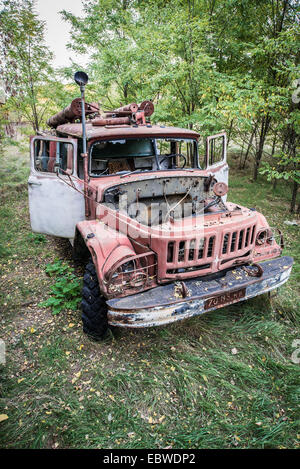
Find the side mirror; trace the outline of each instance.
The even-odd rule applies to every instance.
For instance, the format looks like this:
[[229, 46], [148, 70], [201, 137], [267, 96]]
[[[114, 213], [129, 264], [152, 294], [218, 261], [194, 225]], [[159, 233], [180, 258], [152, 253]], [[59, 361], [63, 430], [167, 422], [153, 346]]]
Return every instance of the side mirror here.
[[[81, 71], [77, 71], [74, 75], [74, 79], [76, 83], [80, 86], [81, 96], [81, 107], [82, 129], [83, 150], [83, 154], [86, 154], [87, 149], [86, 134], [85, 112], [85, 98], [84, 94], [85, 90], [85, 86], [88, 82], [88, 76], [85, 72]], [[89, 179], [87, 174], [85, 174], [85, 175], [85, 180]]]
[[85, 72], [81, 71], [77, 71], [74, 75], [74, 79], [76, 83], [80, 86], [85, 86], [88, 82], [88, 76]]

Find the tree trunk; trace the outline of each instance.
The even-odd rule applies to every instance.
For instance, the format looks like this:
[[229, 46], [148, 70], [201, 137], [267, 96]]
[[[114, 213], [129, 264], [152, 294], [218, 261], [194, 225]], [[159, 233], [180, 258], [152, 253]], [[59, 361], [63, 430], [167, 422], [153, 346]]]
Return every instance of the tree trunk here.
[[258, 172], [260, 165], [263, 153], [263, 150], [267, 133], [269, 128], [270, 123], [270, 119], [269, 115], [262, 117], [261, 128], [259, 138], [259, 143], [258, 148], [256, 152], [253, 177], [254, 181], [256, 181], [258, 176]]
[[275, 132], [273, 141], [272, 146], [271, 157], [273, 157], [275, 152], [277, 139], [277, 132]]
[[256, 123], [252, 131], [252, 133], [249, 142], [246, 152], [244, 160], [242, 165], [242, 169], [245, 169], [246, 161], [247, 161], [250, 150], [253, 140], [257, 127], [257, 123]]
[[[271, 157], [273, 157], [275, 152], [277, 136], [277, 132], [275, 132], [272, 146]], [[272, 189], [275, 190], [277, 186], [277, 178], [274, 178], [273, 182]]]
[[227, 148], [228, 148], [232, 133], [233, 124], [233, 120], [232, 118], [230, 125], [229, 131], [227, 137]]
[[296, 203], [298, 187], [298, 184], [295, 180], [293, 183], [292, 195], [290, 208], [290, 212], [293, 213], [295, 212]]

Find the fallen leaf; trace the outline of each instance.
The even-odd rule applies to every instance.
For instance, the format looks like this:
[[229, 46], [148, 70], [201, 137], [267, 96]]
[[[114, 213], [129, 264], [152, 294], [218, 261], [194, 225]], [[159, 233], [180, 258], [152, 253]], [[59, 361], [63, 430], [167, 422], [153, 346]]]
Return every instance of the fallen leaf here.
[[0, 414], [0, 422], [7, 420], [9, 418], [7, 414]]

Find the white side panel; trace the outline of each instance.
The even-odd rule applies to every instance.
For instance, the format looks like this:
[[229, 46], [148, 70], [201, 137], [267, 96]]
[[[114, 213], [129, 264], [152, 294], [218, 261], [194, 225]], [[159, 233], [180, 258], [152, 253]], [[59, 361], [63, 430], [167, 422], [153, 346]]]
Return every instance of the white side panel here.
[[228, 186], [228, 166], [226, 162], [221, 168], [217, 168], [214, 172], [214, 175], [218, 182], [223, 182], [227, 184]]
[[[220, 167], [214, 168], [209, 168], [210, 171], [218, 182], [224, 182], [228, 187], [228, 166], [226, 162], [220, 169]], [[226, 203], [227, 199], [227, 194], [221, 197], [224, 203]]]
[[[38, 176], [31, 174], [28, 181], [29, 200], [31, 227], [34, 232], [41, 233], [67, 238], [74, 238], [76, 224], [85, 219], [84, 196], [59, 179], [56, 175], [48, 175], [43, 174]], [[83, 189], [75, 183], [78, 188]]]

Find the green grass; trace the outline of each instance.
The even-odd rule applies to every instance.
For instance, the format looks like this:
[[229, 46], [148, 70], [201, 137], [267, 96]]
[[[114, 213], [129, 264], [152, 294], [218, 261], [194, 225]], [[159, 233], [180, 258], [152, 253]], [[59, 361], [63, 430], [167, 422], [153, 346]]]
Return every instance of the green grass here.
[[165, 327], [133, 331], [117, 329], [102, 343], [91, 342], [81, 331], [80, 311], [65, 310], [53, 317], [49, 308], [40, 307], [40, 303], [48, 299], [56, 278], [45, 271], [47, 265], [57, 265], [57, 259], [64, 261], [81, 277], [83, 268], [73, 264], [67, 241], [31, 234], [24, 177], [20, 182], [24, 188], [12, 190], [8, 179], [1, 194], [2, 200], [0, 211], [2, 248], [0, 261], [1, 279], [0, 320], [1, 336], [7, 344], [7, 364], [0, 366], [1, 392], [1, 414], [6, 414], [8, 419], [0, 423], [0, 446], [7, 448], [292, 448], [299, 446], [297, 414], [297, 397], [299, 393], [299, 365], [292, 363], [293, 340], [300, 339], [299, 324], [299, 228], [284, 225], [284, 220], [293, 218], [288, 212], [288, 196], [286, 186], [279, 184], [275, 192], [261, 177], [257, 183], [249, 183], [247, 174], [232, 170], [231, 174], [229, 200], [262, 210], [272, 225], [283, 230], [286, 241], [285, 253], [295, 257], [296, 264], [289, 282], [271, 302], [264, 296]]
[[7, 145], [3, 147], [0, 147], [0, 162], [1, 184], [1, 190], [8, 189], [8, 188], [18, 190], [19, 186], [23, 188], [27, 181], [27, 177], [29, 173], [29, 160], [28, 156], [29, 148], [29, 141], [23, 139], [15, 142], [13, 139], [7, 139]]

